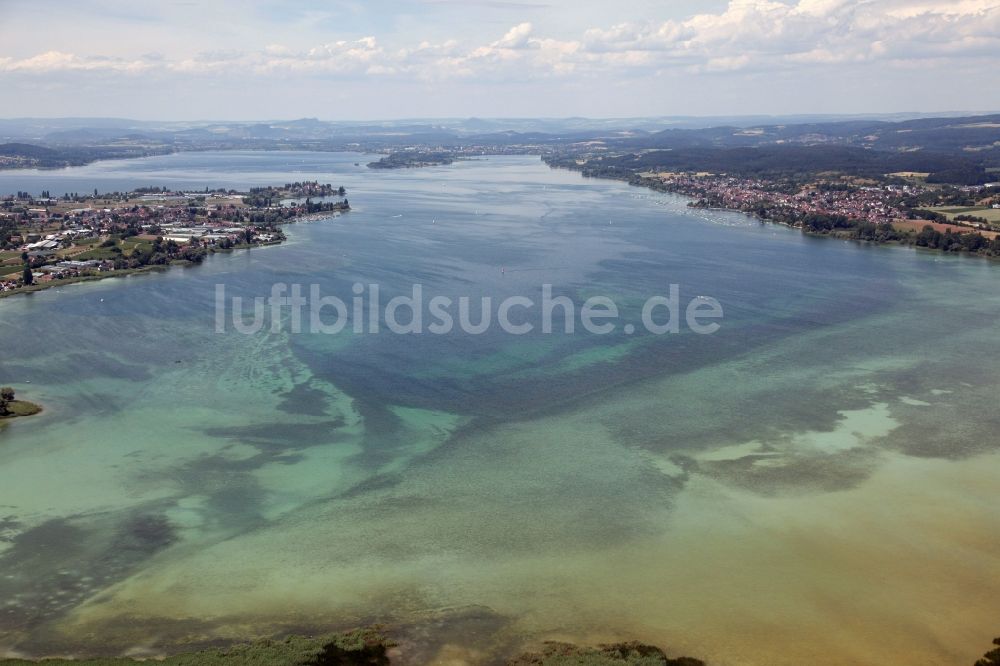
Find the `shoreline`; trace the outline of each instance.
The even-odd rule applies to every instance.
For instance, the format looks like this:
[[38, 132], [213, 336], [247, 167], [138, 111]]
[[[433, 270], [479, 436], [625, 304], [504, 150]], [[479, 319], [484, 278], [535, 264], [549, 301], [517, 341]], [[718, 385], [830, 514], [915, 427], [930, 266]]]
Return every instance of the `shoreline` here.
[[175, 266], [195, 266], [194, 262], [185, 262], [166, 265], [145, 266], [138, 268], [123, 269], [103, 274], [79, 276], [57, 280], [52, 280], [41, 283], [36, 283], [26, 287], [21, 287], [15, 290], [0, 292], [0, 299], [47, 290], [53, 288], [88, 282], [94, 282], [107, 279], [127, 277], [134, 275], [165, 271]]
[[[8, 291], [0, 291], [0, 300], [11, 297], [43, 291], [53, 288], [88, 282], [95, 282], [108, 279], [128, 277], [134, 275], [150, 274], [156, 272], [165, 272], [173, 268], [181, 267], [188, 268], [197, 266], [202, 262], [179, 259], [166, 264], [149, 265], [136, 268], [119, 269], [102, 274], [95, 274], [76, 276], [68, 278], [35, 283], [31, 285]], [[277, 246], [285, 243], [287, 239], [282, 232], [282, 239], [258, 243], [250, 245], [242, 244], [227, 248], [212, 248], [207, 251], [209, 255], [231, 253], [238, 251]], [[302, 221], [315, 221], [323, 219], [338, 217], [344, 213], [339, 211], [334, 214], [329, 211], [304, 214], [277, 226], [279, 232], [285, 224], [291, 224]]]
[[[35, 664], [61, 664], [85, 666], [124, 666], [129, 664], [158, 663], [167, 666], [183, 666], [191, 664], [210, 666], [238, 663], [267, 664], [273, 666], [328, 666], [335, 663], [344, 666], [390, 666], [394, 663], [410, 663], [413, 659], [413, 638], [404, 632], [392, 631], [384, 625], [376, 625], [326, 635], [294, 634], [264, 638], [228, 640], [222, 645], [183, 649], [172, 653], [137, 656], [94, 656], [90, 657], [58, 656], [39, 657], [25, 656], [0, 656], [0, 666], [29, 666]], [[548, 640], [530, 643], [513, 652], [504, 662], [510, 666], [564, 666], [568, 664], [586, 664], [590, 666], [707, 666], [703, 660], [687, 656], [669, 657], [663, 648], [636, 641], [624, 641], [593, 645]]]
[[0, 168], [0, 175], [6, 172], [12, 173], [27, 171], [55, 172], [67, 169], [86, 167], [100, 162], [119, 161], [127, 161], [191, 153], [218, 152], [306, 152], [311, 153], [318, 152], [349, 153], [361, 155], [377, 155], [381, 153], [347, 147], [324, 149], [312, 149], [305, 147], [294, 148], [282, 147], [216, 147], [178, 149], [174, 148], [161, 152], [151, 152], [147, 154], [120, 156], [102, 156], [79, 163], [54, 166], [41, 166], [35, 165], [11, 166]]
[[[54, 280], [33, 284], [27, 287], [21, 287], [15, 290], [0, 292], [0, 299], [47, 290], [53, 288], [88, 282], [95, 282], [110, 279], [163, 272], [166, 272], [174, 268], [189, 268], [197, 266], [202, 262], [179, 260], [163, 265], [155, 265], [111, 271], [105, 274], [79, 276], [58, 280]], [[220, 254], [281, 245], [285, 241], [273, 241], [250, 246], [244, 246], [222, 249], [212, 249], [209, 254]]]
[[[950, 250], [938, 247], [922, 246], [915, 242], [919, 232], [912, 230], [899, 230], [892, 224], [892, 230], [901, 235], [900, 239], [882, 240], [866, 238], [855, 238], [847, 229], [839, 230], [835, 229], [825, 233], [810, 230], [801, 225], [762, 216], [752, 211], [729, 207], [707, 205], [703, 206], [691, 205], [699, 199], [690, 194], [663, 186], [662, 181], [648, 182], [655, 180], [634, 175], [627, 178], [611, 176], [596, 176], [585, 174], [581, 170], [562, 165], [556, 165], [545, 162], [551, 169], [564, 169], [578, 173], [585, 178], [620, 181], [630, 186], [646, 189], [654, 192], [681, 197], [689, 201], [687, 208], [693, 210], [702, 209], [738, 213], [765, 224], [773, 224], [787, 229], [799, 231], [802, 235], [815, 238], [830, 238], [875, 246], [896, 247], [924, 250], [959, 256], [970, 256], [993, 261], [1000, 261], [1000, 255], [976, 251], [960, 250]], [[978, 230], [971, 227], [957, 235], [977, 234]], [[932, 226], [930, 220], [926, 220], [927, 225]]]
[[[975, 257], [989, 261], [1000, 261], [1000, 255], [995, 255], [978, 252], [960, 251], [946, 251], [939, 248], [920, 246], [915, 241], [918, 231], [901, 231], [893, 227], [897, 233], [904, 234], [904, 238], [892, 240], [879, 240], [856, 238], [842, 231], [833, 231], [826, 233], [812, 231], [801, 226], [775, 219], [764, 217], [750, 211], [745, 211], [741, 209], [715, 206], [692, 206], [687, 207], [696, 210], [709, 210], [738, 213], [742, 214], [763, 224], [770, 224], [801, 232], [803, 236], [814, 238], [832, 239], [855, 242], [860, 244], [878, 247], [900, 248], [949, 254], [957, 256]], [[679, 192], [657, 190], [649, 186], [637, 185], [651, 190], [688, 198], [695, 202], [695, 197]], [[974, 228], [962, 233], [977, 233]]]
[[0, 425], [13, 420], [20, 418], [35, 416], [44, 412], [45, 410], [44, 406], [38, 403], [26, 400], [12, 400], [9, 404], [10, 413], [0, 415]]

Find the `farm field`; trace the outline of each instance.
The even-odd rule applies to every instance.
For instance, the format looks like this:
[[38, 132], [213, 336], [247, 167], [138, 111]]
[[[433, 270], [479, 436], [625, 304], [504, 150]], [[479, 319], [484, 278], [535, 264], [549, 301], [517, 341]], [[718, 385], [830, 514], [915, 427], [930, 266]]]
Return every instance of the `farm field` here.
[[928, 209], [940, 213], [946, 216], [949, 220], [953, 220], [956, 215], [969, 215], [983, 218], [993, 224], [1000, 224], [1000, 209], [978, 206], [980, 207], [936, 207]]
[[962, 233], [977, 232], [989, 239], [995, 238], [998, 234], [997, 232], [976, 229], [968, 226], [963, 226], [933, 222], [926, 220], [898, 220], [893, 223], [893, 227], [900, 231], [913, 231], [918, 232], [922, 230], [925, 226], [930, 225], [939, 232], [944, 233], [949, 230], [953, 233]]

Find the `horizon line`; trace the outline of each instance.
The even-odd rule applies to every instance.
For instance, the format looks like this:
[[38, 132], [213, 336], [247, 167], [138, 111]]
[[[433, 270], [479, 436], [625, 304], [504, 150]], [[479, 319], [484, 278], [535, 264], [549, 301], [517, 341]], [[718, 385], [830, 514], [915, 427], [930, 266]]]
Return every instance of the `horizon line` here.
[[89, 120], [122, 121], [150, 123], [248, 123], [314, 121], [328, 123], [366, 123], [488, 120], [493, 121], [519, 121], [532, 120], [555, 121], [575, 120], [608, 121], [622, 120], [699, 119], [705, 120], [731, 118], [795, 118], [820, 117], [839, 118], [910, 116], [939, 117], [951, 117], [1000, 115], [1000, 110], [986, 110], [904, 111], [840, 112], [749, 113], [733, 114], [679, 114], [620, 116], [556, 115], [489, 116], [485, 115], [453, 116], [410, 116], [374, 118], [326, 119], [313, 116], [305, 116], [282, 118], [208, 118], [186, 119], [148, 118], [94, 115], [42, 116], [0, 116], [0, 122], [43, 120]]

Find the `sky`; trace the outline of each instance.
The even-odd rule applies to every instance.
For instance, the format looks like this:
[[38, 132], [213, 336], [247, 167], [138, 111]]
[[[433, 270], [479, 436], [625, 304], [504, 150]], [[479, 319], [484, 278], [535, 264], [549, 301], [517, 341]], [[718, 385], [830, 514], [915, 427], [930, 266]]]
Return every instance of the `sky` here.
[[314, 117], [326, 120], [362, 120], [427, 117], [529, 117], [877, 113], [1000, 110], [1000, 0], [415, 0], [243, 1], [0, 0], [0, 117], [100, 116], [154, 120], [240, 120]]

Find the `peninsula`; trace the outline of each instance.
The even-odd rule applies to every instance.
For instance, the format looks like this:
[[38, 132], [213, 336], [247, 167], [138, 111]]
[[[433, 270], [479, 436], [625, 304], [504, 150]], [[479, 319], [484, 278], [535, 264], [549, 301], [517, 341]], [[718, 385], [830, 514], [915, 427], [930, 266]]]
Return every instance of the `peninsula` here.
[[861, 167], [852, 157], [845, 160], [822, 147], [816, 150], [780, 149], [773, 165], [767, 163], [766, 149], [714, 150], [695, 158], [679, 157], [674, 151], [653, 151], [642, 153], [613, 153], [580, 148], [542, 157], [551, 167], [580, 171], [584, 176], [624, 180], [632, 185], [690, 197], [689, 207], [740, 211], [760, 219], [800, 229], [805, 233], [880, 243], [897, 243], [949, 252], [962, 252], [1000, 258], [1000, 183], [944, 183], [932, 173], [911, 171], [882, 173]]
[[147, 187], [125, 192], [68, 193], [54, 198], [47, 190], [38, 195], [23, 191], [0, 197], [0, 297], [75, 282], [156, 269], [173, 264], [196, 264], [213, 252], [281, 243], [285, 238], [280, 225], [308, 216], [336, 216], [351, 209], [344, 188], [310, 181], [251, 188], [246, 191], [207, 188], [202, 191], [177, 191], [162, 187]]

